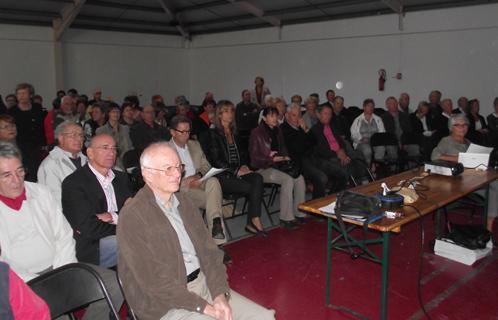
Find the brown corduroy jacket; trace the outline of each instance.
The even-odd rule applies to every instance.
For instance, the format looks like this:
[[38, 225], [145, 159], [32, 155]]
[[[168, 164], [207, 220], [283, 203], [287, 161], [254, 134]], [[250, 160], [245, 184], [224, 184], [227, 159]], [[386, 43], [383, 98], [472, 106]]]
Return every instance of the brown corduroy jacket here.
[[[178, 237], [168, 219], [157, 204], [153, 191], [146, 185], [121, 211], [117, 231], [117, 236], [119, 252], [118, 269], [123, 285], [126, 298], [141, 320], [158, 320], [171, 309], [182, 309], [202, 313], [207, 303], [204, 299], [187, 290], [187, 277], [180, 244]], [[223, 254], [209, 235], [198, 209], [183, 193], [175, 193], [179, 203], [178, 208], [187, 232], [194, 246], [201, 265], [201, 271], [205, 274], [208, 287], [213, 298], [229, 291], [226, 270], [223, 264]]]

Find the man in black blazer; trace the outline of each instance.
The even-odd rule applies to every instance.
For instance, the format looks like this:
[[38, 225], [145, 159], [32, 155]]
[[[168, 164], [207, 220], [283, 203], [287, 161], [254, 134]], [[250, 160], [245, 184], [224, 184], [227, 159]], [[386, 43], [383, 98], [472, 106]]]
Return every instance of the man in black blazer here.
[[76, 241], [76, 254], [78, 261], [95, 264], [104, 267], [111, 267], [117, 265], [116, 225], [118, 221], [118, 214], [125, 203], [131, 196], [127, 174], [112, 169], [116, 158], [116, 143], [112, 136], [105, 134], [94, 136], [87, 150], [88, 164], [68, 176], [62, 183], [62, 202], [63, 212], [73, 230], [73, 236]]

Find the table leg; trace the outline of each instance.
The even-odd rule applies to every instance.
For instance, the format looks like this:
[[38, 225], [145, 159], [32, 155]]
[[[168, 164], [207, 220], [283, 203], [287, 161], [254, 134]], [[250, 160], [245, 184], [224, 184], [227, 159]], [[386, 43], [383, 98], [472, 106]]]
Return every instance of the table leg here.
[[487, 228], [487, 223], [489, 211], [488, 213], [488, 206], [489, 196], [490, 184], [488, 184], [486, 188], [484, 205], [483, 220], [484, 228]]
[[387, 319], [387, 309], [388, 287], [388, 278], [389, 264], [390, 242], [390, 232], [383, 232], [383, 237], [382, 260], [382, 275], [381, 292], [380, 319], [383, 320]]
[[440, 239], [441, 237], [441, 209], [438, 208], [436, 211], [436, 213], [435, 220], [436, 218], [435, 225], [436, 223], [435, 230], [435, 237], [436, 239]]
[[329, 306], [330, 304], [330, 292], [331, 272], [331, 264], [332, 242], [332, 230], [333, 232], [332, 224], [333, 226], [332, 218], [328, 218], [327, 220], [328, 224], [327, 237], [327, 261], [326, 282], [326, 305]]

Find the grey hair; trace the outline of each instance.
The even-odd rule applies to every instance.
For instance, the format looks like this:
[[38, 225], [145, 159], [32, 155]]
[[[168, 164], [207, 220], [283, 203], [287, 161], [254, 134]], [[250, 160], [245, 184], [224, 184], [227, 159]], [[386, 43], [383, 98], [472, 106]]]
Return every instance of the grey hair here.
[[152, 150], [159, 148], [164, 148], [169, 149], [175, 152], [176, 154], [176, 150], [166, 141], [161, 141], [159, 142], [152, 143], [146, 148], [145, 148], [140, 157], [140, 158], [139, 162], [142, 169], [146, 167], [150, 166], [151, 161], [151, 157], [150, 154]]
[[288, 105], [286, 109], [287, 113], [297, 108], [300, 112], [301, 110], [301, 106], [298, 104], [294, 102], [292, 102], [292, 103]]
[[117, 142], [115, 138], [110, 134], [106, 133], [101, 133], [97, 134], [90, 139], [88, 144], [88, 148], [93, 148], [94, 146], [95, 141], [100, 137], [105, 136], [112, 138], [115, 144], [116, 143], [117, 145]]
[[14, 158], [18, 159], [22, 162], [22, 155], [20, 151], [17, 146], [13, 143], [4, 141], [0, 141], [0, 158]]
[[69, 96], [70, 95], [66, 95], [61, 98], [61, 103], [62, 105], [65, 101], [65, 100], [69, 99], [73, 100], [73, 97]]
[[469, 121], [465, 114], [461, 113], [459, 114], [454, 114], [449, 118], [448, 125], [449, 129], [451, 130], [452, 127], [455, 123], [463, 121], [464, 122], [468, 125], [469, 125]]
[[66, 128], [70, 126], [77, 126], [81, 129], [81, 125], [73, 121], [69, 120], [65, 120], [65, 121], [61, 123], [55, 128], [54, 135], [56, 138], [65, 131]]

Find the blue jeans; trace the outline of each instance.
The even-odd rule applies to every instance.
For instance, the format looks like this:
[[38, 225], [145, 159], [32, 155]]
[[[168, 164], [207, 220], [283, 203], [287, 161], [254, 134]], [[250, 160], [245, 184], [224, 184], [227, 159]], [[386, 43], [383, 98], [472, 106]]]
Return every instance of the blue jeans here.
[[106, 268], [113, 267], [117, 265], [117, 242], [116, 235], [111, 235], [100, 239], [99, 243], [100, 251], [100, 257], [99, 266]]

